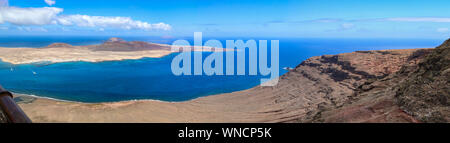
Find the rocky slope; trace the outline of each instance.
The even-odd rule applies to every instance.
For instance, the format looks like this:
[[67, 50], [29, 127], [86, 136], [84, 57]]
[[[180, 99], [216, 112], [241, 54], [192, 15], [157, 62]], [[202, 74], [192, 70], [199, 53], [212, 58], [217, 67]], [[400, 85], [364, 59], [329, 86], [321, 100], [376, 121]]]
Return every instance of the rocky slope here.
[[[421, 59], [421, 56], [410, 58], [418, 51], [431, 51], [431, 49], [423, 49], [419, 50], [395, 50], [373, 51], [360, 51], [336, 55], [329, 55], [310, 58], [282, 77], [280, 84], [275, 88], [280, 88], [285, 91], [277, 91], [276, 102], [292, 102], [292, 106], [287, 106], [285, 110], [303, 110], [303, 114], [298, 117], [291, 120], [285, 120], [282, 122], [413, 122], [414, 120], [408, 115], [395, 108], [391, 109], [383, 109], [383, 113], [390, 112], [387, 114], [400, 114], [393, 117], [377, 117], [383, 119], [372, 121], [371, 119], [376, 117], [382, 113], [368, 112], [366, 116], [366, 106], [369, 104], [361, 104], [361, 109], [349, 109], [337, 115], [323, 115], [325, 111], [344, 108], [349, 104], [357, 101], [360, 96], [356, 95], [360, 90], [364, 91], [368, 91], [376, 87], [367, 85], [369, 83], [383, 79], [399, 71], [402, 66], [418, 63]], [[375, 99], [367, 101], [367, 103], [374, 103]], [[333, 118], [328, 121], [323, 118]], [[329, 113], [336, 113], [336, 111], [332, 111]], [[372, 98], [372, 95], [367, 96]]]
[[396, 94], [395, 96], [398, 104], [404, 110], [418, 119], [425, 122], [450, 122], [450, 54], [450, 40], [447, 40], [444, 44], [437, 48], [431, 53], [427, 55], [424, 61], [411, 68], [404, 68], [396, 75], [401, 76], [407, 76], [407, 78], [395, 87]]
[[450, 122], [450, 105], [448, 99], [450, 96], [449, 74], [450, 52], [449, 40], [443, 44], [435, 49], [427, 49], [417, 50], [406, 58], [406, 63], [397, 65], [400, 69], [396, 69], [396, 73], [387, 74], [381, 78], [371, 78], [366, 81], [355, 89], [350, 98], [340, 107], [333, 107], [327, 106], [314, 112], [314, 114], [309, 121], [316, 122]]
[[166, 45], [150, 43], [146, 42], [138, 41], [133, 41], [129, 42], [119, 38], [110, 38], [110, 39], [102, 44], [93, 46], [90, 46], [90, 49], [94, 51], [136, 51], [155, 50], [165, 50], [170, 51], [170, 45]]
[[54, 43], [49, 45], [45, 47], [42, 48], [73, 48], [73, 46], [69, 44], [63, 43]]

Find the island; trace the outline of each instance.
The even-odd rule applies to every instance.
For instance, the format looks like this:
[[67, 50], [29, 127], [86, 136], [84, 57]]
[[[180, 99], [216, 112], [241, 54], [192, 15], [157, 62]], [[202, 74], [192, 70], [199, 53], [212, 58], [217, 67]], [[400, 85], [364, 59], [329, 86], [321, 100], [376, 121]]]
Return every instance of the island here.
[[[174, 53], [171, 49], [172, 45], [152, 43], [137, 41], [133, 41], [129, 42], [119, 38], [110, 38], [109, 40], [101, 44], [96, 45], [74, 46], [64, 43], [55, 43], [46, 47], [38, 48], [20, 47], [22, 48], [12, 48], [0, 47], [0, 59], [1, 61], [13, 64], [49, 63], [74, 62], [80, 61], [89, 62], [115, 61], [126, 60], [131, 60], [145, 58], [159, 58]], [[186, 47], [190, 51], [196, 51], [211, 52], [216, 49], [212, 47], [186, 46], [176, 45], [175, 47], [182, 49]], [[233, 51], [228, 49], [222, 48], [222, 51]]]

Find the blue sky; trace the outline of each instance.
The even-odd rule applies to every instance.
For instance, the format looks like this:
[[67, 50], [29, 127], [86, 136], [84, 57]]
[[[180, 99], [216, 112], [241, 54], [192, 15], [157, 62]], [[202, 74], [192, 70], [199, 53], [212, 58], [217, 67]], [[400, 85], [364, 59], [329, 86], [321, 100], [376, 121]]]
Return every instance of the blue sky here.
[[[203, 32], [204, 36], [219, 37], [303, 37], [336, 38], [436, 38], [440, 39], [449, 38], [450, 34], [450, 0], [444, 0], [312, 0], [226, 0], [220, 1], [210, 0], [74, 0], [9, 0], [9, 4], [0, 11], [0, 35], [107, 35], [128, 36], [132, 35], [145, 36], [166, 36], [170, 37], [185, 36], [192, 36], [195, 31]], [[8, 0], [1, 0], [4, 4]], [[30, 15], [27, 11], [34, 11]]]

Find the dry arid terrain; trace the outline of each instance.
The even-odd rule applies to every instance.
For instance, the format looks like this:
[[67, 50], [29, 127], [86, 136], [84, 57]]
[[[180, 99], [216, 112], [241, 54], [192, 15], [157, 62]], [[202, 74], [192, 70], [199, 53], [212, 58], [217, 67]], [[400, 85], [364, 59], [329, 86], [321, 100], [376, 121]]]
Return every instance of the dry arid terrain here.
[[[0, 60], [7, 63], [16, 64], [44, 63], [77, 62], [75, 61], [93, 62], [112, 61], [129, 60], [145, 58], [145, 57], [152, 58], [159, 58], [175, 52], [171, 50], [171, 45], [160, 44], [135, 41], [128, 42], [118, 38], [112, 38], [107, 41], [98, 45], [74, 46], [63, 43], [55, 43], [43, 48], [29, 48], [25, 47], [21, 48], [10, 48], [0, 47]], [[185, 47], [193, 51], [213, 51], [216, 49], [209, 47], [181, 46], [176, 46], [182, 50]], [[230, 51], [225, 49], [220, 49], [223, 51]]]
[[278, 85], [273, 87], [256, 87], [247, 90], [231, 93], [204, 97], [184, 102], [136, 101], [91, 104], [68, 102], [24, 96], [16, 97], [20, 105], [34, 122], [449, 122], [450, 88], [449, 84], [450, 76], [450, 41], [446, 41], [443, 45], [433, 49], [384, 50], [380, 51], [360, 51], [335, 55], [325, 55], [308, 59], [281, 77]]

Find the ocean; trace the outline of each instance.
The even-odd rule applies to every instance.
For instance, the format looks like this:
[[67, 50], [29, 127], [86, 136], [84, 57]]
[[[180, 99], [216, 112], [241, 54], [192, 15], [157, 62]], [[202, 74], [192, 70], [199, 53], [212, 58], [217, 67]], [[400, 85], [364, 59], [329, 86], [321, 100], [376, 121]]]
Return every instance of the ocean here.
[[[177, 53], [160, 58], [145, 58], [137, 60], [110, 61], [97, 63], [83, 62], [73, 62], [50, 64], [41, 63], [20, 65], [13, 65], [0, 61], [0, 84], [12, 92], [62, 100], [91, 103], [124, 101], [131, 100], [156, 100], [176, 102], [189, 100], [210, 95], [233, 92], [251, 88], [260, 84], [261, 75], [229, 76], [175, 76], [171, 71], [171, 62]], [[334, 54], [364, 50], [400, 49], [419, 48], [431, 48], [439, 45], [444, 39], [329, 39], [307, 38], [259, 38], [255, 40], [280, 40], [280, 75], [286, 73], [285, 67], [295, 67], [309, 57], [330, 54]], [[21, 47], [40, 48], [55, 42], [62, 42], [74, 45], [81, 45], [98, 44], [105, 41], [110, 37], [59, 37], [55, 36], [33, 37], [0, 37], [0, 47]], [[123, 37], [123, 39], [131, 41], [135, 40], [169, 44], [176, 40], [154, 37]], [[246, 40], [250, 38], [203, 38], [205, 42], [209, 39], [219, 39], [225, 46], [225, 40]], [[211, 53], [203, 53], [204, 58]], [[192, 42], [192, 39], [185, 39]]]

